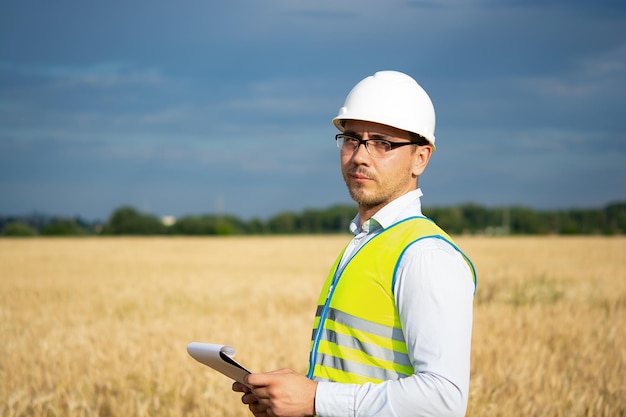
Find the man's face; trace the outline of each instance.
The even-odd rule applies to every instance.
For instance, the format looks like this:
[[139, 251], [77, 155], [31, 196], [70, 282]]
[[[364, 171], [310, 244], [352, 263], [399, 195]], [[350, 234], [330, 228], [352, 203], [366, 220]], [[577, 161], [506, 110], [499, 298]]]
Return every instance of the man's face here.
[[[417, 176], [421, 174], [426, 166], [432, 151], [430, 146], [402, 146], [385, 153], [383, 157], [372, 157], [364, 145], [360, 145], [354, 153], [342, 148], [340, 155], [342, 173], [351, 197], [358, 203], [360, 210], [372, 211], [371, 215], [393, 200], [417, 187]], [[410, 136], [408, 132], [385, 125], [369, 122], [353, 120], [347, 120], [345, 126], [344, 133], [365, 140], [376, 138], [383, 138], [391, 142], [410, 142]]]

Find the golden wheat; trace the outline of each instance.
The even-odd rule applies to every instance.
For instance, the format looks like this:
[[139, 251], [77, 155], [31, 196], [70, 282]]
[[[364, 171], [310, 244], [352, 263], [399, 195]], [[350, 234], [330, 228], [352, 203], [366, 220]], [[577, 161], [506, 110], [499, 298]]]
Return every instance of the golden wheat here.
[[[250, 416], [228, 379], [191, 359], [184, 348], [191, 341], [230, 344], [238, 349], [237, 359], [254, 371], [267, 371], [288, 366], [303, 373], [306, 369], [310, 332], [318, 291], [336, 254], [347, 241], [348, 236], [314, 237], [17, 239], [0, 239], [0, 416]], [[469, 416], [626, 416], [625, 373], [626, 238], [579, 237], [507, 238], [461, 237], [456, 240], [472, 258], [479, 272], [479, 287], [476, 298]]]

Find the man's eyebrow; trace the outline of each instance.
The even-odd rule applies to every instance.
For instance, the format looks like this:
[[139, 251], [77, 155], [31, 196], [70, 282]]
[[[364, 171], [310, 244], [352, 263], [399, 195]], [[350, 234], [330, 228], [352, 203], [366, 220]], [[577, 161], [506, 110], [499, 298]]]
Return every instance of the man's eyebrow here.
[[[388, 140], [389, 136], [383, 134], [372, 132], [367, 132], [370, 139], [381, 139]], [[343, 133], [350, 136], [357, 137], [362, 140], [363, 134], [358, 132], [347, 130], [346, 129]]]
[[360, 137], [357, 133], [357, 132], [349, 130], [345, 130], [344, 129], [343, 134], [356, 137]]
[[370, 139], [381, 139], [388, 140], [389, 138], [389, 136], [383, 134], [377, 133], [369, 133], [368, 135]]

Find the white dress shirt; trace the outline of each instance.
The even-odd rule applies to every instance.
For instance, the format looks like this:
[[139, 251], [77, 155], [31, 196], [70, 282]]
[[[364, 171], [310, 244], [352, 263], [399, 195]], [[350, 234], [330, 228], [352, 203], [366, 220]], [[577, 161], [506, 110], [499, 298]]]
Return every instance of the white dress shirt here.
[[[430, 416], [464, 416], [468, 400], [474, 283], [470, 268], [460, 253], [448, 243], [440, 239], [422, 239], [408, 248], [400, 262], [394, 290], [395, 299], [414, 372], [412, 376], [393, 381], [386, 381], [379, 384], [350, 384], [319, 381], [315, 399], [316, 413], [318, 417], [387, 416], [391, 417]], [[351, 230], [355, 235], [345, 252], [340, 264], [340, 268], [370, 239], [382, 229], [408, 217], [422, 216], [420, 199], [422, 190], [417, 189], [398, 198], [381, 209], [359, 229], [358, 214], [351, 224]]]

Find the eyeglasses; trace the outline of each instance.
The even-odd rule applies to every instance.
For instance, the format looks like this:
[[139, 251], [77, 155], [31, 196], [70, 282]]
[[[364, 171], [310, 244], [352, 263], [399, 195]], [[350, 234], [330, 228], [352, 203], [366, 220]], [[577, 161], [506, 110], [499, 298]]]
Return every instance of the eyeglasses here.
[[369, 154], [373, 157], [380, 158], [384, 157], [386, 153], [401, 146], [412, 145], [420, 145], [416, 142], [393, 142], [383, 139], [377, 138], [365, 140], [352, 136], [344, 134], [337, 134], [335, 138], [337, 146], [342, 152], [355, 153], [361, 144], [364, 145]]

